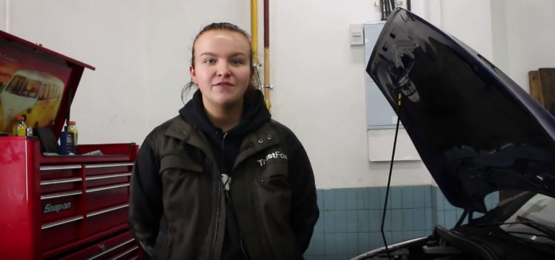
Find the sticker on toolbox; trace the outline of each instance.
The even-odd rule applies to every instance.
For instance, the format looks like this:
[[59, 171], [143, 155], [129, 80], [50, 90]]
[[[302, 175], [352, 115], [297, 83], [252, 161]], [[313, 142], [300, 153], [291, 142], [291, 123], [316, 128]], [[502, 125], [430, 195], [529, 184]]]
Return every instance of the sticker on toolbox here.
[[68, 203], [62, 203], [53, 205], [49, 204], [47, 204], [45, 205], [43, 214], [49, 213], [53, 213], [53, 212], [57, 213], [61, 210], [66, 210], [71, 208], [71, 202], [66, 202]]

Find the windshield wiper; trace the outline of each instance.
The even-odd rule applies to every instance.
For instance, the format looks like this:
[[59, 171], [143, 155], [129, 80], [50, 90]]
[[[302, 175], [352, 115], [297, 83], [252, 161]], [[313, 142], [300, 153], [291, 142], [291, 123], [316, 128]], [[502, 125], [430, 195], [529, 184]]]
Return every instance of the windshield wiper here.
[[547, 226], [541, 223], [532, 220], [521, 216], [517, 216], [516, 219], [518, 221], [517, 223], [524, 225], [541, 232], [549, 236], [550, 239], [555, 240], [555, 230], [553, 230], [553, 228]]

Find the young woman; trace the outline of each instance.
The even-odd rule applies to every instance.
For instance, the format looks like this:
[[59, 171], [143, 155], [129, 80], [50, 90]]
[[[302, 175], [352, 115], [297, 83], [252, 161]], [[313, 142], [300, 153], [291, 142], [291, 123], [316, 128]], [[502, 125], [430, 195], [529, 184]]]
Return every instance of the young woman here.
[[192, 80], [188, 87], [195, 85], [199, 87], [191, 100], [179, 111], [179, 115], [157, 127], [149, 134], [140, 149], [132, 174], [129, 220], [130, 228], [145, 254], [153, 259], [246, 260], [290, 260], [303, 259], [303, 254], [309, 245], [319, 215], [313, 171], [307, 155], [300, 142], [291, 130], [272, 119], [264, 101], [262, 93], [251, 85], [254, 73], [252, 50], [248, 34], [236, 26], [228, 23], [215, 23], [207, 26], [198, 34], [193, 44], [190, 72]]

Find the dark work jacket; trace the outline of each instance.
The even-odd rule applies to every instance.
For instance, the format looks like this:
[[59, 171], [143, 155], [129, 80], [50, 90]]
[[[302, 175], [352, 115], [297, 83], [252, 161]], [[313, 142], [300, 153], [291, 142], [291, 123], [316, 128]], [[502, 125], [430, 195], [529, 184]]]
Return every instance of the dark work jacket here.
[[199, 93], [180, 111], [180, 115], [157, 127], [148, 135], [140, 149], [132, 174], [129, 219], [130, 228], [142, 249], [153, 259], [207, 259], [211, 260], [243, 259], [262, 260], [301, 259], [310, 242], [315, 224], [319, 216], [313, 172], [307, 155], [303, 147], [291, 130], [270, 118], [261, 94], [258, 90], [256, 95], [246, 100], [243, 116], [238, 126], [224, 134], [207, 120]]

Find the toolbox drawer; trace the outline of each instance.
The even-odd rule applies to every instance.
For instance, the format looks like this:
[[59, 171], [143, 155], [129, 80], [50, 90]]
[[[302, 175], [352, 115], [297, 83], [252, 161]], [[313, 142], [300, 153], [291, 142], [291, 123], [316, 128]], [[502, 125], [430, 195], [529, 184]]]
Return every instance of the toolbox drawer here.
[[79, 190], [73, 190], [73, 191], [54, 193], [41, 196], [41, 206], [40, 210], [41, 216], [41, 223], [45, 223], [74, 216], [79, 215], [82, 201], [82, 192]]
[[133, 163], [111, 163], [107, 164], [86, 164], [84, 165], [86, 177], [90, 176], [103, 175], [121, 173], [128, 173], [132, 171]]
[[130, 193], [129, 192], [130, 183], [124, 183], [99, 187], [86, 190], [86, 201], [87, 213], [94, 211], [101, 210], [117, 205], [123, 204], [128, 202]]
[[119, 205], [105, 209], [93, 212], [87, 214], [87, 236], [93, 235], [97, 233], [111, 228], [118, 225], [127, 224], [128, 210], [128, 203]]
[[45, 194], [52, 193], [68, 191], [81, 189], [82, 183], [82, 165], [61, 165], [59, 166], [44, 166], [40, 167], [40, 180], [41, 194]]
[[83, 224], [83, 216], [75, 216], [73, 217], [67, 218], [48, 223], [42, 225], [41, 240], [42, 251], [46, 251], [54, 248], [60, 246], [73, 242], [80, 240], [80, 231]]
[[110, 237], [105, 240], [98, 242], [72, 254], [59, 259], [60, 260], [83, 260], [88, 259], [93, 260], [113, 260], [138, 259], [139, 251], [132, 235], [128, 230], [127, 232]]

